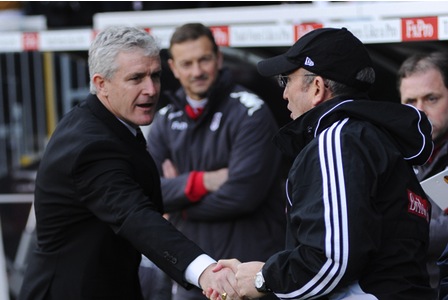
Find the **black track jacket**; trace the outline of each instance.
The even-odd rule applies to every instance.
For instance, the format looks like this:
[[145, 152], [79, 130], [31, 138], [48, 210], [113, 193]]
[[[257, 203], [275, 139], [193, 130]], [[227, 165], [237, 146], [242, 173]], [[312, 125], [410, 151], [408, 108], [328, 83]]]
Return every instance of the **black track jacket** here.
[[[412, 165], [425, 163], [432, 151], [431, 126], [425, 115], [412, 107], [395, 103], [335, 98], [314, 108], [281, 129], [276, 138], [276, 144], [286, 153], [296, 157], [288, 176], [288, 216], [287, 249], [271, 257], [264, 266], [263, 272], [267, 285], [281, 299], [334, 299], [343, 292], [343, 288], [358, 286], [361, 294], [353, 299], [373, 299], [372, 295], [379, 299], [433, 299], [429, 286], [425, 263], [431, 207], [412, 169]], [[371, 298], [358, 298], [369, 293]]]

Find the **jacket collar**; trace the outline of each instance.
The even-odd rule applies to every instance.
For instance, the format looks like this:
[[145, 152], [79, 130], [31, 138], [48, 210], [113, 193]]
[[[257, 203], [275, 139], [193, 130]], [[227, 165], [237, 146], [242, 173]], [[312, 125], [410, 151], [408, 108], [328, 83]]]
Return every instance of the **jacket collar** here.
[[334, 98], [323, 103], [315, 107], [302, 115], [298, 118], [292, 121], [281, 128], [274, 138], [274, 142], [279, 149], [285, 154], [289, 156], [294, 157], [319, 133], [334, 122], [339, 116], [339, 114], [332, 115], [332, 118], [325, 118], [333, 109], [343, 104], [347, 101], [354, 101], [341, 98]]
[[136, 142], [135, 135], [123, 123], [103, 105], [96, 95], [89, 94], [86, 99], [86, 104], [95, 116], [116, 134], [118, 137], [126, 142]]
[[325, 102], [315, 107], [295, 120], [283, 127], [275, 138], [275, 142], [280, 149], [285, 153], [289, 155], [296, 156], [309, 142], [320, 134], [324, 130], [337, 121], [348, 117], [365, 124], [369, 123], [378, 128], [384, 133], [384, 138], [389, 138], [396, 148], [402, 155], [404, 159], [412, 165], [420, 165], [425, 163], [431, 154], [433, 149], [433, 144], [431, 136], [431, 125], [425, 114], [410, 106], [390, 102], [365, 100], [349, 100], [345, 97], [336, 97]]

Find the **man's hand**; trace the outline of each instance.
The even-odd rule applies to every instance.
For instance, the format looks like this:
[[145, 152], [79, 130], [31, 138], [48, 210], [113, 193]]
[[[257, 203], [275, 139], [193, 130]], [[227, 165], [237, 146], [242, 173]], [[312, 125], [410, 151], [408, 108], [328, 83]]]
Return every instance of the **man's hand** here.
[[240, 297], [246, 297], [250, 299], [262, 297], [264, 294], [257, 291], [255, 287], [255, 281], [254, 281], [256, 273], [260, 271], [264, 265], [264, 262], [257, 262], [257, 261], [245, 263], [241, 263], [235, 259], [228, 260], [219, 260], [217, 266], [212, 271], [219, 271], [227, 269], [231, 269], [235, 274], [236, 279], [237, 283], [236, 291]]
[[[228, 260], [219, 260], [225, 262], [224, 264], [219, 264], [221, 263], [216, 264], [212, 270], [214, 272], [221, 272], [226, 270], [230, 270], [233, 275], [237, 269], [237, 265], [241, 263], [236, 259], [230, 259]], [[208, 299], [215, 300], [222, 300], [235, 299], [230, 297], [228, 293], [227, 292], [226, 297], [222, 297], [222, 293], [218, 292], [218, 291], [211, 288], [207, 288], [209, 289], [204, 289], [203, 293]], [[234, 289], [237, 290], [236, 281], [236, 279], [234, 279], [235, 284], [233, 286]], [[247, 299], [245, 298], [234, 298], [237, 299]]]
[[[204, 173], [203, 182], [204, 180], [204, 187], [210, 192], [215, 192], [227, 181], [228, 177], [228, 168], [223, 168], [218, 170], [205, 172]], [[175, 166], [170, 159], [166, 159], [162, 164], [162, 170], [164, 179], [165, 178], [171, 179], [179, 176], [179, 172]]]
[[[230, 268], [223, 268], [219, 270], [215, 270], [216, 268], [216, 264], [212, 264], [206, 268], [199, 278], [200, 285], [203, 290], [205, 295], [209, 298], [215, 300], [225, 298], [225, 300], [237, 300], [241, 299], [238, 295], [236, 288], [236, 282], [235, 275]], [[222, 297], [223, 293], [225, 293], [226, 297]]]
[[205, 172], [204, 175], [203, 179], [205, 188], [210, 192], [214, 192], [216, 191], [227, 181], [228, 177], [228, 168], [223, 168], [218, 170]]
[[163, 177], [171, 179], [176, 177], [180, 174], [179, 173], [177, 169], [174, 165], [171, 160], [167, 159], [162, 163], [162, 165]]

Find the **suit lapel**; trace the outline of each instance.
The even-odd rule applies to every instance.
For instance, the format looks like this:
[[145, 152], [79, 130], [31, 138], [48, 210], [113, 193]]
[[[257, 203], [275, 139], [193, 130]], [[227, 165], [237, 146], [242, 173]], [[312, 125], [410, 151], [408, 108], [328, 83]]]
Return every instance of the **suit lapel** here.
[[[141, 145], [131, 131], [106, 108], [95, 95], [89, 95], [86, 100], [87, 105], [94, 115], [109, 128], [114, 132], [116, 136], [122, 140], [127, 145], [129, 145], [129, 151], [136, 167], [137, 176], [136, 180], [140, 182], [142, 187], [145, 191], [158, 206], [163, 213], [163, 205], [160, 187], [160, 175], [153, 159], [145, 147]], [[135, 156], [131, 154], [135, 152]], [[142, 178], [147, 179], [142, 181]]]

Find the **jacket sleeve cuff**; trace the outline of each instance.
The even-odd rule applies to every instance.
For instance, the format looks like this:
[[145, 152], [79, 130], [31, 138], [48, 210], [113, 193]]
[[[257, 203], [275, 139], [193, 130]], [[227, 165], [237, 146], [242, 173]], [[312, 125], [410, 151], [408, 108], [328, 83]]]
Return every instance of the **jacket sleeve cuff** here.
[[197, 287], [201, 288], [200, 284], [199, 283], [199, 279], [202, 274], [207, 267], [217, 261], [207, 255], [203, 254], [199, 256], [193, 261], [193, 262], [189, 264], [185, 272], [185, 275], [186, 281], [197, 286]]
[[191, 171], [187, 181], [187, 183], [184, 191], [186, 196], [189, 200], [191, 202], [196, 202], [200, 200], [201, 198], [207, 194], [207, 191], [204, 185], [203, 180], [204, 172], [196, 171]]

